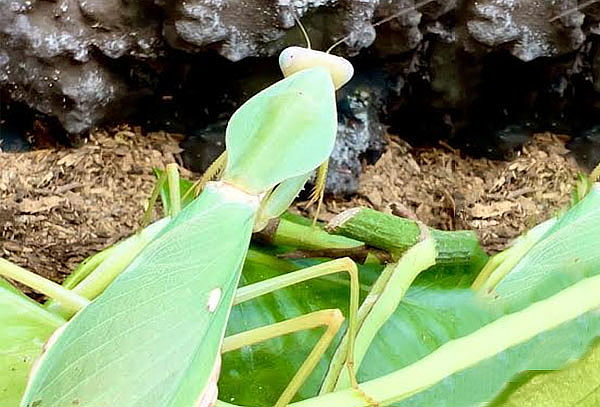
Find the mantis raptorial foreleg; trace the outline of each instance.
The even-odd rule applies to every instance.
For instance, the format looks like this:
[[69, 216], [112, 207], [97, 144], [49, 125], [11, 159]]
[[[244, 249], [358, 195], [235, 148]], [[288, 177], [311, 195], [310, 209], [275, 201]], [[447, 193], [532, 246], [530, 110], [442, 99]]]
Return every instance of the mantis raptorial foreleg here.
[[309, 201], [306, 205], [306, 207], [309, 207], [316, 203], [317, 203], [317, 207], [315, 213], [313, 217], [313, 225], [315, 225], [319, 215], [322, 205], [325, 192], [326, 183], [329, 163], [329, 160], [327, 160], [318, 167], [316, 172], [315, 183]]
[[161, 173], [148, 201], [148, 205], [143, 215], [140, 228], [144, 228], [151, 222], [156, 202], [165, 184], [168, 183], [169, 199], [170, 207], [167, 215], [174, 216], [180, 211], [182, 202], [192, 193], [194, 197], [198, 196], [206, 183], [218, 177], [225, 167], [227, 159], [227, 152], [225, 151], [215, 159], [203, 174], [182, 197], [180, 192], [179, 179], [179, 173], [177, 165], [173, 163], [167, 164], [165, 171]]
[[298, 194], [303, 188], [305, 183], [310, 177], [310, 173], [294, 177], [284, 181], [274, 188], [270, 193], [263, 201], [255, 222], [254, 231], [259, 231], [263, 229], [271, 219], [277, 218], [285, 212], [290, 206]]
[[218, 179], [219, 175], [223, 172], [227, 162], [227, 151], [223, 151], [209, 166], [205, 171], [201, 177], [197, 180], [182, 198], [186, 198], [188, 194], [192, 193], [194, 196], [198, 196], [206, 184], [208, 182], [213, 180]]
[[168, 216], [175, 216], [181, 209], [181, 205], [182, 199], [180, 191], [179, 181], [180, 177], [178, 167], [174, 162], [166, 165], [165, 171], [161, 173], [154, 187], [143, 215], [140, 227], [140, 230], [146, 227], [152, 220], [153, 215], [156, 202], [166, 182], [168, 185], [170, 209], [166, 214]]

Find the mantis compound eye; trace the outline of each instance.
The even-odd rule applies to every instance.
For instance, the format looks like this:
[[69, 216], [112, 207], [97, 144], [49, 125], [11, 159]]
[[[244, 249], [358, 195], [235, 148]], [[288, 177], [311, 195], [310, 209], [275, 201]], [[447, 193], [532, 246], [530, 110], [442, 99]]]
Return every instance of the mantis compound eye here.
[[325, 68], [330, 72], [335, 88], [339, 89], [352, 78], [354, 71], [352, 64], [344, 58], [323, 52], [295, 46], [284, 49], [281, 53], [279, 59], [280, 68], [284, 76], [287, 77], [297, 72], [319, 66]]

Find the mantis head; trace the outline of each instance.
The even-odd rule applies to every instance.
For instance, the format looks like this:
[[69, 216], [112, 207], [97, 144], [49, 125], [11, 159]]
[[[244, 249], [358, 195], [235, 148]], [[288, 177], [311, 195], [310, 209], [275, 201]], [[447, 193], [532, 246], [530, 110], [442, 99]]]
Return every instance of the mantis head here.
[[354, 69], [351, 63], [347, 60], [341, 57], [333, 55], [329, 53], [296, 46], [285, 48], [281, 53], [279, 59], [280, 68], [284, 76], [287, 77], [297, 72], [316, 67], [321, 67], [326, 69], [330, 74], [336, 90], [340, 88], [350, 80], [354, 73]]

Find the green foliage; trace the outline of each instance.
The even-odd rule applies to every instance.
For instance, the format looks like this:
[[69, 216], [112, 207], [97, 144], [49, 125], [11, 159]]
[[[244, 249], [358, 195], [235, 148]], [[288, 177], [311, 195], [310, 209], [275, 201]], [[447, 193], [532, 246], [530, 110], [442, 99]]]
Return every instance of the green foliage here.
[[[469, 360], [470, 351], [477, 349], [466, 345], [471, 338], [480, 338], [494, 345], [494, 338], [527, 331], [528, 327], [522, 324], [522, 318], [535, 310], [534, 303], [539, 307], [542, 300], [556, 301], [561, 290], [595, 275], [600, 272], [600, 262], [592, 248], [580, 239], [582, 235], [591, 244], [598, 242], [599, 225], [595, 223], [600, 212], [598, 189], [560, 219], [522, 259], [515, 268], [498, 287], [502, 289], [505, 282], [520, 281], [518, 289], [500, 291], [500, 299], [484, 302], [469, 286], [475, 277], [474, 270], [435, 266], [418, 278], [392, 316], [377, 334], [359, 370], [359, 382], [365, 382], [400, 373], [405, 369], [417, 369], [427, 357], [443, 361], [443, 348], [457, 346], [462, 350], [460, 363]], [[533, 369], [549, 370], [560, 368], [571, 360], [579, 358], [600, 333], [600, 315], [594, 312], [583, 312], [579, 316], [554, 326], [549, 319], [549, 329], [529, 337], [517, 338], [509, 344], [490, 349], [489, 357], [477, 359], [457, 371], [452, 370], [414, 395], [398, 394], [398, 401], [381, 405], [408, 406], [475, 406], [492, 399], [520, 373]], [[283, 366], [298, 357], [285, 350], [293, 349], [294, 353], [305, 355], [310, 341], [299, 334], [287, 339], [284, 346], [267, 343], [240, 351], [236, 359], [227, 359], [220, 383], [226, 401], [247, 405], [269, 405], [277, 396], [284, 382]], [[277, 300], [256, 308], [246, 307], [243, 318], [231, 319], [230, 327], [259, 319], [266, 323], [291, 317], [292, 313]], [[314, 281], [310, 289], [321, 302], [311, 301], [314, 306], [324, 308], [339, 306], [331, 297], [348, 296], [344, 291], [328, 296], [319, 293], [328, 292], [327, 282]], [[305, 400], [301, 406], [326, 406], [337, 401], [335, 392], [330, 398]], [[302, 396], [314, 395], [319, 381], [313, 377], [313, 385], [305, 387]], [[293, 299], [300, 288], [289, 288], [284, 304]], [[576, 262], [567, 261], [586, 252], [589, 259]], [[555, 270], [540, 277], [537, 270]], [[495, 336], [486, 336], [486, 330], [494, 328]], [[399, 381], [395, 386], [400, 390], [405, 383]], [[565, 285], [565, 272], [569, 277]]]
[[572, 363], [562, 370], [533, 372], [510, 386], [492, 405], [492, 407], [594, 407], [600, 406], [600, 343], [596, 343], [588, 353], [581, 359]]
[[513, 268], [509, 274], [496, 286], [494, 291], [496, 295], [500, 296], [499, 303], [508, 310], [517, 310], [535, 301], [549, 297], [583, 278], [592, 276], [600, 273], [600, 251], [597, 246], [600, 241], [600, 187], [597, 183], [585, 197], [561, 217]]
[[0, 406], [7, 407], [16, 407], [19, 403], [25, 387], [26, 380], [34, 360], [39, 356], [44, 342], [49, 338], [53, 331], [65, 323], [63, 319], [54, 315], [43, 309], [40, 305], [26, 297], [6, 281], [0, 278]]

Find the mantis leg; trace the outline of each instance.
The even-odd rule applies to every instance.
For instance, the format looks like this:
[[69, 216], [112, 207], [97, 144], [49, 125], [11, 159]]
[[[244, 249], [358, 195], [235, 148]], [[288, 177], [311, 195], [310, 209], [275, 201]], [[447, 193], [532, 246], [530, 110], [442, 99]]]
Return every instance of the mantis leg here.
[[276, 187], [262, 203], [255, 224], [254, 231], [259, 231], [263, 229], [270, 220], [278, 217], [289, 208], [293, 201], [304, 186], [311, 174], [307, 173], [302, 175], [285, 180]]
[[338, 309], [328, 309], [314, 312], [274, 324], [233, 335], [224, 339], [221, 353], [225, 353], [246, 346], [255, 344], [270, 339], [303, 330], [315, 328], [321, 326], [326, 326], [325, 331], [304, 362], [294, 376], [277, 401], [274, 407], [284, 407], [288, 404], [311, 373], [341, 327], [344, 317]]
[[219, 177], [226, 165], [227, 161], [227, 151], [223, 151], [210, 165], [203, 174], [200, 179], [196, 181], [188, 191], [182, 198], [182, 200], [186, 198], [188, 194], [193, 193], [196, 197], [201, 192], [206, 183]]
[[[359, 388], [354, 369], [354, 343], [357, 330], [357, 314], [359, 299], [359, 285], [358, 270], [355, 263], [349, 258], [341, 258], [292, 272], [247, 286], [239, 288], [236, 293], [233, 304], [236, 305], [268, 293], [308, 280], [340, 272], [347, 272], [350, 277], [350, 300], [348, 328], [348, 338], [345, 362], [351, 382], [352, 387]], [[293, 384], [296, 389], [292, 395], [293, 396], [302, 383], [306, 380], [312, 369], [307, 372], [300, 372], [301, 376], [296, 375], [288, 387]]]
[[180, 179], [178, 168], [176, 164], [168, 164], [166, 167], [167, 178], [167, 182], [169, 187], [169, 194], [170, 210], [168, 214], [172, 217], [176, 215], [181, 209], [181, 199], [179, 177]]
[[313, 225], [315, 225], [321, 209], [323, 201], [324, 196], [327, 177], [329, 162], [329, 160], [327, 160], [318, 167], [316, 176], [315, 181], [315, 185], [311, 193], [309, 201], [306, 205], [307, 208], [315, 203], [317, 203], [316, 211], [313, 217]]
[[140, 230], [144, 228], [151, 222], [156, 202], [160, 194], [161, 190], [165, 183], [167, 177], [164, 171], [159, 177], [153, 189], [146, 208], [142, 217], [139, 228]]

